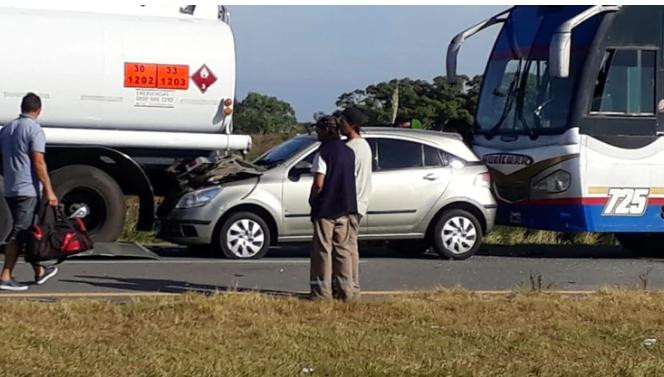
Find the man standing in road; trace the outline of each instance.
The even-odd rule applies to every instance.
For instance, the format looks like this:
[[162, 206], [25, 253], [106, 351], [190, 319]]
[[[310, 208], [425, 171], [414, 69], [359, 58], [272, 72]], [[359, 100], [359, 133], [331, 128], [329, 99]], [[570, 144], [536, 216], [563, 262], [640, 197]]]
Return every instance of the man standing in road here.
[[353, 271], [352, 269], [354, 294], [359, 297], [360, 293], [359, 270], [359, 256], [358, 241], [359, 225], [362, 217], [366, 215], [372, 190], [372, 153], [369, 144], [360, 134], [360, 128], [366, 123], [367, 118], [362, 112], [355, 108], [348, 108], [343, 111], [340, 116], [340, 133], [348, 138], [346, 145], [354, 152], [355, 160], [355, 175], [357, 207], [357, 214], [351, 215], [351, 244], [352, 248], [351, 252], [353, 264]]
[[357, 208], [354, 172], [355, 164], [353, 151], [340, 140], [338, 124], [335, 117], [327, 116], [320, 119], [316, 124], [316, 131], [322, 144], [314, 158], [311, 170], [314, 176], [309, 200], [314, 231], [313, 248], [311, 254], [310, 285], [312, 299], [327, 299], [332, 297], [333, 287], [335, 295], [342, 300], [349, 300], [353, 298], [352, 268], [352, 217], [356, 215]]
[[[41, 112], [41, 100], [35, 93], [28, 93], [22, 98], [20, 116], [0, 129], [0, 151], [2, 157], [4, 180], [4, 195], [13, 218], [13, 228], [5, 253], [4, 265], [0, 277], [0, 290], [19, 291], [27, 290], [28, 286], [15, 281], [12, 275], [19, 253], [24, 248], [23, 244], [17, 241], [17, 235], [27, 229], [33, 224], [40, 193], [44, 194], [50, 206], [57, 206], [58, 201], [50, 182], [44, 157], [46, 140], [44, 132], [36, 121]], [[33, 263], [36, 284], [43, 284], [57, 273], [57, 266], [45, 267], [37, 263]]]

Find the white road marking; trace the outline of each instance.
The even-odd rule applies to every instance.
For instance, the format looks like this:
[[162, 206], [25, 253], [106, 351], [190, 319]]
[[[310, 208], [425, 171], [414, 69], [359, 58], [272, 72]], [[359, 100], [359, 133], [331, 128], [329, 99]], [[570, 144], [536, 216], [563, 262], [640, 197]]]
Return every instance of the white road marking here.
[[[304, 264], [308, 265], [311, 261], [307, 260], [250, 260], [227, 260], [207, 259], [199, 260], [162, 259], [158, 260], [68, 260], [63, 263], [63, 265], [81, 264], [222, 264], [227, 265], [250, 264], [291, 264], [295, 265]], [[368, 262], [366, 261], [360, 261], [360, 265]], [[19, 264], [27, 264], [24, 261], [20, 261]]]

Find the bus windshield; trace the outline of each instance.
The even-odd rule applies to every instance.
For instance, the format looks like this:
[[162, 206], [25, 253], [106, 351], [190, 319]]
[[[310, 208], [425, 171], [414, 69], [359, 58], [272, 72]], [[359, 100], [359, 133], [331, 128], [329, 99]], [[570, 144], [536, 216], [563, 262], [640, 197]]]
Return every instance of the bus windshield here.
[[476, 121], [476, 132], [490, 135], [499, 134], [552, 134], [564, 132], [568, 127], [568, 121], [574, 88], [582, 66], [594, 37], [601, 16], [596, 16], [575, 28], [572, 34], [571, 65], [569, 77], [564, 79], [550, 77], [548, 68], [549, 48], [553, 34], [561, 24], [588, 8], [587, 6], [516, 6], [511, 12], [496, 41], [487, 66], [479, 99]]

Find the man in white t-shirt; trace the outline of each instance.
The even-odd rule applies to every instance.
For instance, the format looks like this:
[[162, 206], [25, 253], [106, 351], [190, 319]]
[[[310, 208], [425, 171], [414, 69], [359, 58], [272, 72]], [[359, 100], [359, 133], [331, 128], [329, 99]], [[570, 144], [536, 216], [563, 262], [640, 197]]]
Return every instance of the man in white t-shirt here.
[[360, 127], [367, 123], [367, 118], [362, 112], [355, 108], [347, 108], [340, 114], [340, 131], [342, 135], [346, 136], [348, 140], [346, 144], [355, 153], [355, 172], [357, 203], [358, 214], [352, 216], [352, 239], [351, 243], [352, 247], [351, 252], [353, 263], [353, 285], [356, 297], [360, 295], [359, 270], [359, 260], [358, 239], [359, 225], [362, 217], [366, 216], [372, 189], [372, 183], [371, 179], [372, 171], [372, 153], [369, 144], [360, 134]]

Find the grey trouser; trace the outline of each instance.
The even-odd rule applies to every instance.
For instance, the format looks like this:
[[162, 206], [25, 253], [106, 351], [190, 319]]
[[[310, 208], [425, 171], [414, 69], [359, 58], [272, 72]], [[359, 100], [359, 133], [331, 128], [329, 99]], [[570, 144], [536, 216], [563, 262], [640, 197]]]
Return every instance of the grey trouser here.
[[322, 218], [314, 219], [313, 224], [314, 231], [313, 246], [311, 253], [310, 279], [311, 293], [313, 297], [322, 298], [332, 298], [332, 287], [334, 283], [334, 292], [343, 300], [353, 299], [354, 290], [353, 285], [352, 230], [352, 223], [351, 216], [344, 215], [334, 219], [328, 219]]
[[14, 240], [19, 232], [24, 231], [34, 224], [38, 201], [38, 197], [32, 197], [21, 196], [17, 197], [5, 197], [13, 219], [13, 228], [8, 240]]

